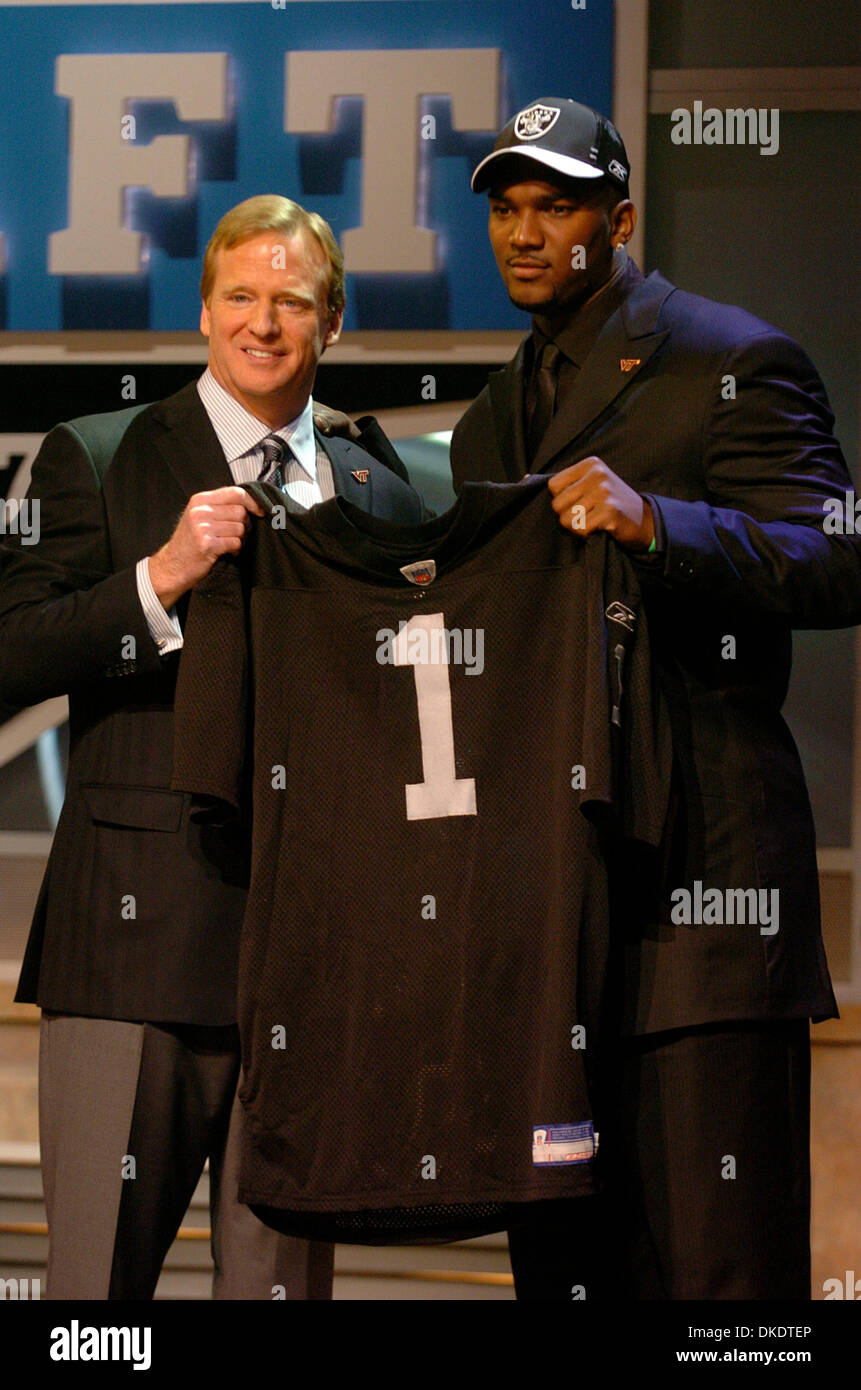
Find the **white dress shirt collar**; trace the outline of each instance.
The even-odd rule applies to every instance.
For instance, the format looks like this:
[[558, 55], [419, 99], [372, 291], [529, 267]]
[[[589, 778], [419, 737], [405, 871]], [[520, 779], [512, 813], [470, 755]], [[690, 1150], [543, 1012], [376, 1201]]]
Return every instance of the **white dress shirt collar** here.
[[313, 422], [313, 401], [310, 395], [302, 412], [277, 431], [271, 430], [222, 387], [207, 367], [197, 384], [199, 394], [224, 452], [226, 460], [230, 463], [252, 452], [268, 434], [275, 434], [286, 442], [303, 468], [313, 480], [317, 481], [316, 444]]

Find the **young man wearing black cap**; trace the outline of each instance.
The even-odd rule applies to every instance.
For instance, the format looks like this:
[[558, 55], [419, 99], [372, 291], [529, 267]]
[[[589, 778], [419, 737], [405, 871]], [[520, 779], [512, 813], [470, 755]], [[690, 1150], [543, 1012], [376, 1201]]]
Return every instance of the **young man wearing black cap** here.
[[544, 98], [517, 113], [473, 174], [472, 188], [489, 191], [491, 244], [511, 301], [532, 315], [532, 331], [459, 422], [451, 444], [455, 487], [467, 480], [513, 481], [528, 473], [547, 473], [559, 521], [580, 539], [605, 529], [633, 556], [640, 573], [654, 654], [674, 729], [675, 785], [660, 865], [632, 852], [616, 874], [615, 967], [607, 998], [607, 1023], [602, 1094], [595, 1097], [605, 1192], [573, 1204], [567, 1225], [510, 1231], [518, 1298], [809, 1299], [809, 1021], [836, 1015], [820, 932], [814, 825], [798, 754], [780, 712], [789, 677], [792, 627], [832, 628], [861, 622], [861, 541], [823, 531], [824, 502], [851, 489], [822, 382], [799, 345], [744, 311], [684, 293], [655, 272], [644, 278], [623, 249], [636, 224], [625, 145], [607, 118], [568, 99]]

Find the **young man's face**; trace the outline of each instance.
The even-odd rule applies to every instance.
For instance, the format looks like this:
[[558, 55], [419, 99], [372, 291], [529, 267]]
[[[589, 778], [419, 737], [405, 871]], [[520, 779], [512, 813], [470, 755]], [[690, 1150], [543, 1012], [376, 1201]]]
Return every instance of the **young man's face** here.
[[218, 383], [260, 420], [277, 430], [301, 412], [312, 389], [317, 363], [325, 348], [338, 340], [342, 315], [330, 316], [326, 303], [328, 261], [317, 241], [301, 231], [289, 236], [274, 231], [262, 233], [238, 245], [217, 253], [212, 291], [201, 313], [200, 330], [209, 340], [209, 366]]
[[537, 180], [494, 185], [489, 194], [489, 236], [503, 281], [513, 304], [529, 313], [553, 318], [577, 307], [598, 290], [611, 275], [614, 244], [611, 238], [617, 235], [618, 219], [612, 214], [605, 189], [595, 190], [587, 181], [558, 183]]

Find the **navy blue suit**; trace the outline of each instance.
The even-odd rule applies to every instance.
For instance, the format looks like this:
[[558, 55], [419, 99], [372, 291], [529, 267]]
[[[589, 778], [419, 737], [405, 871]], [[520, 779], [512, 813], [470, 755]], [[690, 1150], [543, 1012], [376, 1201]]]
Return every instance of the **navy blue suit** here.
[[[682, 292], [655, 273], [640, 281], [605, 323], [531, 459], [523, 439], [526, 346], [488, 385], [455, 428], [451, 450], [453, 480], [513, 481], [525, 473], [555, 473], [594, 454], [650, 502], [659, 553], [637, 560], [653, 655], [670, 712], [676, 768], [662, 856], [650, 859], [630, 851], [614, 871], [617, 970], [608, 992], [598, 1097], [605, 1196], [577, 1203], [550, 1228], [526, 1227], [509, 1233], [518, 1298], [567, 1301], [580, 1283], [589, 1298], [805, 1298], [809, 1296], [809, 1020], [837, 1014], [821, 937], [814, 825], [800, 759], [780, 710], [788, 688], [792, 627], [834, 628], [861, 622], [861, 537], [824, 533], [825, 503], [851, 488], [823, 385], [804, 351], [779, 331], [742, 310]], [[672, 918], [673, 892], [702, 889], [765, 891], [780, 906], [776, 932], [749, 921], [684, 923]]]

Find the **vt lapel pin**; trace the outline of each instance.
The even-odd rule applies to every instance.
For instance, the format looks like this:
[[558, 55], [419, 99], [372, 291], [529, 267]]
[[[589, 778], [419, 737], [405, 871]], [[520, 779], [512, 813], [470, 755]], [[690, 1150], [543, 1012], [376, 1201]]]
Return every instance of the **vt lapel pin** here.
[[351, 475], [359, 484], [366, 484], [369, 477], [369, 469], [357, 469], [355, 470], [351, 470]]
[[626, 373], [630, 371], [641, 364], [641, 359], [620, 359], [619, 367], [621, 371]]

